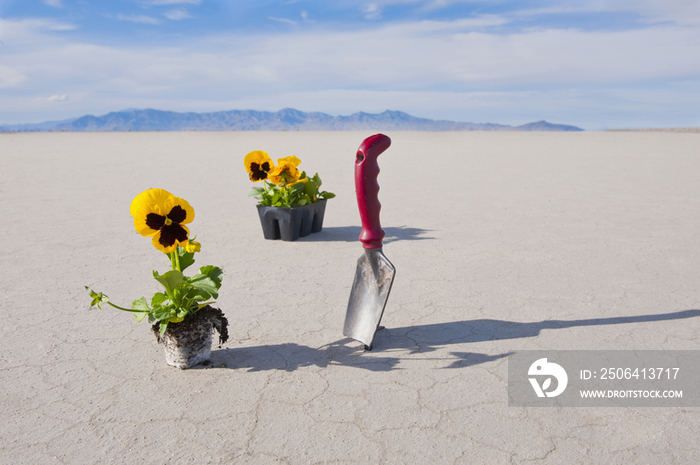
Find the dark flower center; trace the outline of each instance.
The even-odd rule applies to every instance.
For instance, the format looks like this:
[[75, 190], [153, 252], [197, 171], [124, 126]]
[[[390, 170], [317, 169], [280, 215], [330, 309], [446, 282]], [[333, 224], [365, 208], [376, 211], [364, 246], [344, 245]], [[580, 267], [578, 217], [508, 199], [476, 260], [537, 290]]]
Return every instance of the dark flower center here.
[[173, 222], [171, 225], [164, 226], [161, 230], [161, 234], [158, 242], [162, 245], [166, 247], [170, 247], [177, 241], [183, 242], [187, 240], [188, 236], [187, 231], [183, 227], [178, 224]]
[[270, 166], [268, 162], [264, 162], [263, 164], [259, 164], [252, 161], [250, 168], [251, 168], [251, 180], [256, 181], [263, 180], [267, 178], [267, 172], [270, 171]]
[[[177, 226], [185, 220], [187, 215], [186, 210], [177, 205], [171, 209], [167, 216], [150, 213], [146, 215], [146, 225], [153, 230], [161, 230], [168, 227]], [[183, 231], [185, 229], [179, 228]]]
[[167, 216], [174, 223], [182, 223], [186, 218], [187, 214], [185, 209], [178, 205], [177, 205], [172, 208], [170, 212]]
[[166, 217], [162, 215], [159, 215], [155, 213], [149, 213], [146, 217], [146, 225], [153, 230], [160, 230], [165, 224]]

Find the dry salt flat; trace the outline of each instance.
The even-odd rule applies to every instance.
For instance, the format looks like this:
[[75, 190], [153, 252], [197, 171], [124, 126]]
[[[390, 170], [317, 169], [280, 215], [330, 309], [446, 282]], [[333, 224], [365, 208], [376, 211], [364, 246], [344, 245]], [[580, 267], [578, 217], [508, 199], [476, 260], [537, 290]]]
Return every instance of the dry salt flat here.
[[[342, 326], [357, 258], [362, 254], [353, 181], [354, 154], [367, 132], [181, 132], [177, 133], [62, 133], [0, 134], [0, 213], [4, 224], [3, 257], [0, 261], [1, 326], [0, 343], [0, 462], [4, 464], [176, 463], [329, 464], [410, 463], [460, 464], [483, 463], [699, 463], [699, 408], [509, 408], [506, 375], [510, 352], [527, 349], [660, 349], [697, 350], [700, 339], [700, 152], [699, 133], [463, 133], [387, 132], [394, 144], [379, 157], [384, 251], [398, 271], [373, 352], [342, 336]], [[114, 302], [125, 304], [159, 289], [150, 271], [167, 271], [169, 262], [133, 229], [128, 205], [139, 192], [158, 186], [188, 200], [197, 212], [190, 229], [204, 245], [196, 263], [220, 265], [226, 273], [218, 304], [230, 321], [230, 342], [212, 352], [212, 365], [183, 371], [167, 366], [148, 325], [114, 309], [89, 310], [85, 285], [107, 293]], [[320, 173], [326, 189], [338, 195], [328, 203], [323, 232], [292, 242], [264, 241], [242, 156], [254, 149], [264, 149], [274, 158], [297, 154], [306, 170]]]

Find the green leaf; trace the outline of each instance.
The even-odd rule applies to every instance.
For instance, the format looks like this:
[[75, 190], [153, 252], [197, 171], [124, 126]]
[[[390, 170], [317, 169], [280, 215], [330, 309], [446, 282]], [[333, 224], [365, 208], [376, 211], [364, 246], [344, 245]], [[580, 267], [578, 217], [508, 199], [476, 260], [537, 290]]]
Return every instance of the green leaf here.
[[87, 286], [84, 287], [89, 293], [89, 294], [92, 299], [90, 306], [91, 307], [96, 305], [100, 311], [102, 309], [102, 303], [109, 303], [109, 297], [100, 292], [101, 293], [97, 293]]
[[200, 267], [200, 274], [208, 277], [215, 281], [217, 281], [219, 286], [222, 280], [223, 270], [218, 267], [210, 265]]
[[317, 192], [317, 187], [315, 183], [311, 180], [310, 180], [305, 183], [304, 184], [304, 192], [307, 196], [312, 198]]
[[199, 302], [212, 298], [214, 296], [208, 291], [212, 291], [211, 287], [206, 289], [194, 287], [188, 289], [186, 294], [186, 298], [188, 302], [192, 302], [192, 306]]
[[[200, 277], [195, 281], [194, 281], [189, 285], [195, 290], [202, 291], [205, 293], [197, 292], [197, 297], [192, 297], [194, 301], [195, 300], [205, 300], [211, 297], [216, 298], [218, 297], [218, 291], [219, 285], [211, 279], [207, 277]], [[190, 291], [188, 291], [188, 297], [191, 296]]]
[[141, 310], [145, 312], [149, 312], [150, 310], [147, 301], [145, 297], [141, 297], [141, 298], [132, 302], [131, 308], [134, 310]]
[[[188, 279], [190, 286], [198, 291], [193, 294], [188, 291], [188, 297], [197, 300], [205, 300], [211, 297], [216, 298], [218, 297], [218, 290], [221, 286], [221, 282], [223, 271], [218, 267], [209, 265], [200, 268], [200, 274], [194, 276]], [[198, 296], [195, 299], [194, 295]]]
[[160, 276], [157, 271], [153, 271], [153, 275], [156, 280], [164, 287], [168, 295], [172, 295], [176, 287], [181, 284], [185, 282], [184, 276], [180, 271], [176, 270], [171, 270]]
[[189, 289], [189, 284], [187, 280], [191, 278], [185, 277], [185, 282], [177, 286], [171, 295], [171, 305], [177, 308], [188, 305], [184, 300], [186, 296]]
[[180, 270], [183, 271], [196, 262], [194, 258], [195, 253], [193, 252], [191, 253], [186, 251], [186, 249], [181, 249], [179, 256]]
[[167, 305], [169, 306], [165, 306], [157, 307], [153, 308], [152, 313], [155, 319], [161, 321], [161, 323], [168, 320], [176, 315], [177, 309], [171, 305]]
[[155, 293], [151, 300], [151, 306], [154, 307], [161, 306], [164, 302], [168, 300], [169, 297], [164, 293]]

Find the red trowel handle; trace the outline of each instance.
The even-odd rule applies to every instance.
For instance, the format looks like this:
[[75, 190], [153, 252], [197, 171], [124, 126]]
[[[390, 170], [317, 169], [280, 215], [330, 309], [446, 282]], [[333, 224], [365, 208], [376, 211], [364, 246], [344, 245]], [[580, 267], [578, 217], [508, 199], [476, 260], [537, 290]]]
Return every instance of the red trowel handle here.
[[378, 156], [386, 150], [391, 144], [390, 138], [382, 134], [376, 134], [365, 139], [357, 150], [355, 165], [355, 184], [357, 201], [362, 224], [362, 230], [359, 238], [365, 249], [382, 248], [382, 239], [386, 233], [381, 229], [380, 214], [381, 205], [378, 199], [379, 184], [377, 180], [380, 169], [377, 160]]

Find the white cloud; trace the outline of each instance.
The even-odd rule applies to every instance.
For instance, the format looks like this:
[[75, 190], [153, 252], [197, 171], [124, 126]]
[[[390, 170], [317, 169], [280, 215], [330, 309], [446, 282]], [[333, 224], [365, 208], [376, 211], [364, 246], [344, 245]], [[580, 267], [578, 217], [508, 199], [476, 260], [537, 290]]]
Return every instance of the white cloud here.
[[[700, 2], [696, 0], [569, 0], [565, 2], [551, 0], [537, 3], [542, 6], [534, 7], [529, 7], [527, 2], [522, 2], [519, 11], [516, 6], [508, 12], [508, 16], [533, 16], [547, 14], [599, 13], [612, 13], [617, 12], [636, 13], [646, 22], [652, 23], [665, 22], [688, 25], [700, 25]], [[505, 3], [500, 0], [375, 0], [368, 5], [364, 5], [366, 10], [371, 4], [372, 11], [380, 11], [384, 8], [397, 5], [415, 5], [419, 11], [430, 11], [439, 10], [460, 3], [474, 4], [478, 9]]]
[[118, 14], [115, 18], [121, 21], [125, 21], [145, 24], [149, 24], [158, 25], [162, 23], [162, 21], [156, 18], [144, 15], [128, 15]]
[[26, 79], [24, 75], [15, 69], [6, 66], [0, 65], [0, 88], [8, 88], [15, 87], [22, 83]]
[[48, 101], [66, 101], [68, 100], [68, 96], [65, 94], [61, 94], [63, 95], [53, 95], [47, 98]]
[[[147, 46], [97, 46], [75, 41], [54, 31], [63, 24], [43, 20], [21, 21], [0, 20], [5, 42], [0, 73], [0, 86], [13, 90], [0, 95], [0, 119], [7, 119], [8, 112], [26, 111], [22, 103], [54, 92], [57, 87], [71, 97], [61, 107], [86, 110], [77, 113], [92, 113], [112, 105], [112, 110], [128, 106], [199, 111], [215, 105], [218, 109], [237, 108], [278, 109], [287, 106], [345, 114], [360, 110], [376, 112], [394, 108], [425, 117], [519, 125], [535, 118], [580, 125], [590, 129], [640, 124], [653, 125], [652, 117], [687, 125], [699, 124], [697, 110], [700, 105], [700, 61], [690, 58], [700, 56], [699, 28], [652, 24], [643, 29], [615, 32], [550, 29], [495, 35], [482, 27], [508, 21], [495, 15], [450, 21], [420, 21], [349, 31], [319, 30], [280, 34], [210, 36], [165, 47]], [[42, 100], [48, 112], [52, 103]], [[694, 117], [696, 123], [681, 123]]]
[[362, 11], [364, 13], [365, 19], [372, 20], [381, 19], [381, 11], [379, 7], [378, 7], [376, 3], [370, 3], [365, 6]]
[[[665, 21], [688, 25], [700, 25], [700, 2], [696, 0], [633, 0], [635, 1], [625, 0], [620, 8], [624, 10], [625, 7], [640, 14], [647, 20], [651, 22]], [[614, 3], [610, 2], [611, 7], [615, 7]]]
[[280, 18], [268, 16], [267, 19], [277, 22], [286, 23], [286, 24], [295, 25], [297, 24], [297, 22], [293, 20], [285, 18]]
[[[255, 68], [267, 68], [266, 80], [275, 75], [280, 86], [297, 90], [370, 86], [396, 90], [417, 90], [441, 87], [457, 91], [485, 90], [515, 87], [524, 88], [567, 87], [585, 85], [643, 84], [700, 79], [700, 61], [688, 58], [700, 55], [700, 45], [696, 29], [665, 26], [622, 32], [588, 32], [573, 30], [543, 30], [501, 35], [472, 31], [478, 24], [493, 24], [502, 21], [496, 16], [443, 22], [427, 21], [387, 26], [372, 30], [346, 31], [324, 31], [258, 36], [220, 36], [191, 41], [186, 46], [166, 48], [139, 48], [101, 47], [59, 42], [47, 35], [26, 54], [13, 54], [9, 48], [3, 58], [4, 64], [27, 76], [25, 69], [51, 76], [53, 68], [62, 69], [69, 58], [73, 77], [84, 82], [80, 76], [90, 76], [94, 68], [95, 85], [99, 85], [99, 76], [132, 75], [144, 84], [167, 76], [167, 81], [185, 87], [193, 75], [215, 79], [221, 75], [225, 81], [248, 80], [247, 72]], [[276, 21], [296, 23], [285, 18], [269, 18]], [[108, 69], [98, 70], [100, 63], [109, 63]], [[84, 58], [74, 53], [78, 48], [84, 50]], [[146, 17], [142, 21], [155, 24], [154, 18]], [[119, 17], [124, 20], [142, 20], [134, 17]], [[168, 69], [162, 74], [156, 69]]]
[[3, 40], [9, 40], [10, 38], [19, 39], [25, 41], [38, 34], [48, 31], [68, 31], [77, 29], [77, 26], [73, 24], [55, 20], [40, 18], [34, 18], [19, 20], [5, 20], [0, 17], [0, 28], [3, 32], [2, 34]]
[[547, 14], [596, 13], [610, 13], [617, 12], [636, 13], [647, 23], [669, 22], [684, 25], [700, 25], [700, 3], [696, 0], [580, 0], [568, 2], [565, 4], [555, 3], [554, 6], [530, 9], [525, 9], [512, 13], [516, 16], [533, 16]]
[[237, 52], [230, 50], [239, 60], [265, 64], [276, 71], [282, 86], [318, 88], [331, 84], [339, 87], [380, 86], [395, 89], [422, 89], [441, 86], [460, 91], [514, 87], [536, 88], [659, 82], [700, 76], [700, 61], [687, 59], [692, 56], [700, 56], [700, 44], [695, 30], [663, 27], [621, 32], [587, 32], [572, 30], [544, 30], [501, 35], [470, 31], [470, 23], [432, 21], [388, 26], [370, 31], [307, 33], [261, 38], [253, 49]]
[[187, 11], [183, 10], [172, 10], [167, 12], [163, 14], [167, 19], [174, 20], [190, 19], [192, 17]]
[[49, 6], [56, 8], [63, 8], [62, 0], [43, 0], [43, 3]]

